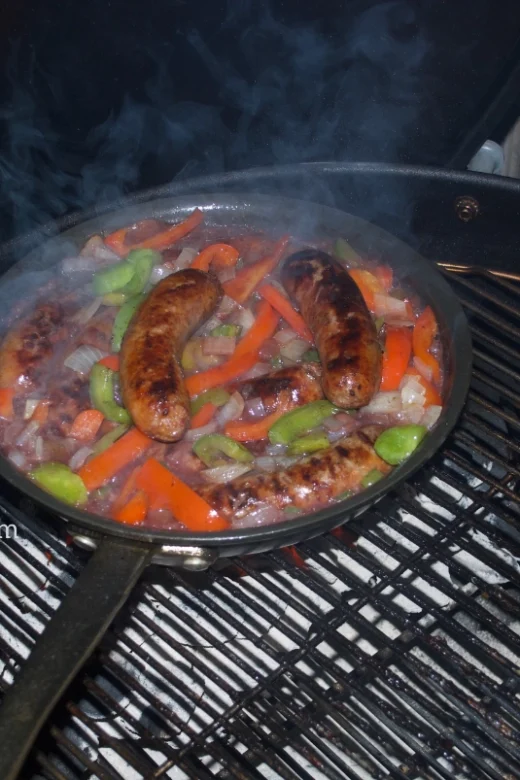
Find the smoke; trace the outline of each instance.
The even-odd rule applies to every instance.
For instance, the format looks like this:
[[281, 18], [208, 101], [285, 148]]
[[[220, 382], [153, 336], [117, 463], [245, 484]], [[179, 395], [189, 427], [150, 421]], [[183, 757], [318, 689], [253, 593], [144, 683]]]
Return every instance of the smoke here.
[[[105, 117], [94, 125], [82, 118], [74, 135], [76, 96], [70, 71], [77, 68], [76, 81], [86, 107], [101, 99], [89, 79], [88, 61], [66, 37], [55, 40], [52, 59], [30, 54], [19, 43], [12, 48], [8, 69], [9, 97], [0, 108], [2, 139], [0, 151], [0, 212], [4, 217], [4, 235], [25, 232], [69, 212], [116, 199], [140, 187], [253, 166], [325, 160], [399, 159], [417, 125], [421, 66], [430, 48], [416, 21], [414, 9], [405, 0], [332, 4], [336, 10], [318, 19], [319, 3], [310, 19], [299, 4], [285, 3], [281, 10], [254, 0], [229, 0], [224, 18], [212, 11], [182, 17], [182, 25], [172, 28], [168, 39], [157, 12], [155, 32], [146, 38], [139, 26], [121, 31], [124, 41], [116, 58], [107, 56], [106, 80], [112, 83]], [[136, 62], [147, 77], [130, 89], [122, 75], [138, 78]], [[102, 50], [82, 54], [102, 57]]]

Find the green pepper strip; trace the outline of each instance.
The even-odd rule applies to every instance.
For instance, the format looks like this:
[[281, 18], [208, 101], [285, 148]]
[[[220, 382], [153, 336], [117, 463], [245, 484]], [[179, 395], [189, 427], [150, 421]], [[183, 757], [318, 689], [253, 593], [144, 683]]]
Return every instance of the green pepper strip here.
[[191, 413], [193, 417], [205, 404], [210, 403], [217, 407], [223, 406], [230, 399], [230, 394], [222, 388], [212, 388], [198, 395], [191, 404]]
[[113, 327], [111, 344], [113, 352], [119, 352], [125, 333], [132, 318], [135, 312], [145, 298], [143, 294], [134, 296], [124, 303], [118, 312], [115, 319]]
[[393, 427], [386, 430], [378, 437], [374, 445], [374, 448], [379, 457], [391, 465], [398, 465], [408, 458], [415, 450], [427, 434], [427, 428], [423, 426], [410, 424], [401, 426]]
[[194, 453], [202, 460], [205, 465], [211, 468], [220, 465], [224, 465], [225, 461], [219, 457], [219, 453], [222, 453], [233, 460], [242, 463], [254, 461], [254, 457], [245, 446], [222, 434], [208, 434], [201, 437], [194, 443], [193, 448]]
[[33, 470], [28, 476], [42, 488], [58, 499], [68, 504], [77, 505], [85, 504], [88, 498], [88, 494], [85, 486], [81, 478], [65, 465], [61, 463], [46, 463]]
[[327, 437], [324, 433], [313, 433], [293, 441], [289, 446], [287, 450], [287, 456], [296, 456], [309, 454], [318, 451], [329, 448], [330, 447], [330, 443]]
[[346, 240], [341, 238], [336, 241], [335, 248], [335, 255], [346, 262], [347, 262], [350, 267], [356, 267], [361, 265], [361, 258], [349, 244]]
[[134, 274], [130, 281], [125, 286], [121, 288], [121, 292], [128, 296], [133, 296], [142, 292], [148, 282], [153, 266], [161, 260], [161, 256], [158, 252], [148, 249], [132, 250], [127, 257], [127, 261], [134, 267]]
[[93, 280], [93, 286], [95, 295], [102, 296], [113, 292], [122, 288], [130, 282], [135, 272], [135, 266], [127, 261], [123, 261], [100, 271], [95, 274]]
[[382, 479], [384, 475], [377, 469], [373, 469], [362, 479], [361, 483], [361, 487], [367, 488], [375, 484]]
[[90, 396], [93, 407], [101, 411], [108, 420], [119, 423], [130, 424], [131, 418], [127, 410], [117, 404], [114, 398], [114, 372], [109, 368], [98, 363], [93, 366], [90, 375]]
[[335, 408], [329, 401], [321, 400], [310, 403], [286, 413], [275, 422], [271, 427], [269, 431], [269, 439], [272, 444], [289, 444], [293, 441], [322, 423], [324, 419], [331, 415]]
[[93, 455], [97, 455], [104, 451], [125, 433], [128, 429], [128, 425], [121, 424], [100, 438], [93, 448]]
[[315, 362], [319, 363], [320, 361], [319, 354], [317, 350], [315, 349], [309, 349], [304, 353], [302, 357], [303, 361], [308, 362]]
[[211, 336], [238, 337], [241, 331], [241, 326], [233, 324], [221, 324], [213, 329], [211, 332]]

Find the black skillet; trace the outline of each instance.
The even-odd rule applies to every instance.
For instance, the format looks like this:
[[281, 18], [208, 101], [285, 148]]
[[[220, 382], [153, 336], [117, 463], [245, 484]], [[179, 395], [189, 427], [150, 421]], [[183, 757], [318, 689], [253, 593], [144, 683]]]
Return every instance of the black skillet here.
[[180, 221], [197, 206], [204, 211], [206, 225], [265, 231], [275, 236], [287, 232], [307, 242], [344, 237], [363, 255], [389, 258], [402, 284], [416, 291], [424, 303], [432, 305], [439, 323], [444, 356], [445, 375], [444, 406], [440, 421], [416, 453], [386, 478], [355, 497], [309, 515], [271, 527], [209, 534], [187, 532], [183, 534], [122, 526], [107, 519], [62, 504], [23, 477], [4, 457], [0, 457], [0, 475], [24, 494], [62, 518], [75, 542], [94, 551], [89, 561], [32, 652], [0, 708], [0, 779], [9, 780], [17, 777], [29, 749], [55, 703], [92, 652], [147, 565], [153, 562], [201, 571], [220, 557], [249, 554], [293, 544], [328, 531], [361, 513], [413, 473], [437, 451], [453, 427], [465, 402], [471, 374], [471, 340], [467, 321], [455, 295], [435, 267], [389, 233], [365, 221], [337, 210], [306, 202], [270, 196], [204, 195], [153, 201], [83, 222], [35, 251], [1, 278], [0, 290], [11, 302], [32, 284], [41, 284], [54, 264], [71, 252], [71, 244], [79, 248], [91, 234], [110, 231], [144, 218], [158, 218], [173, 222]]

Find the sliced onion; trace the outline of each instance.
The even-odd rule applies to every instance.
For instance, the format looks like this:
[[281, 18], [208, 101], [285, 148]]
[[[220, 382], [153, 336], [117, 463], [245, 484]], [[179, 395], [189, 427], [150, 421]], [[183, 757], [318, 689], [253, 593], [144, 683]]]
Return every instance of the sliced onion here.
[[266, 456], [261, 456], [256, 458], [255, 465], [260, 469], [267, 472], [271, 472], [275, 471], [278, 467], [277, 461], [274, 457]]
[[423, 425], [429, 429], [433, 428], [440, 416], [442, 411], [442, 406], [432, 405], [425, 411], [421, 420], [422, 425]]
[[400, 392], [396, 391], [394, 392], [381, 392], [376, 394], [368, 405], [362, 409], [362, 414], [387, 414], [399, 412], [402, 407], [401, 396]]
[[269, 373], [273, 368], [267, 363], [256, 363], [250, 370], [246, 372], [240, 377], [241, 381], [246, 380], [254, 379], [265, 375]]
[[324, 420], [323, 424], [327, 431], [328, 437], [331, 442], [334, 442], [355, 431], [360, 425], [357, 415], [351, 415], [341, 412], [337, 414], [329, 417]]
[[411, 376], [405, 376], [400, 384], [401, 399], [403, 406], [410, 404], [424, 406], [426, 393], [424, 388], [420, 381], [415, 377]]
[[225, 282], [229, 281], [235, 278], [236, 273], [234, 268], [230, 267], [231, 268], [225, 268], [218, 272], [218, 278], [221, 284]]
[[150, 275], [149, 282], [154, 287], [158, 282], [176, 272], [171, 267], [164, 265], [158, 265], [153, 268]]
[[38, 430], [40, 426], [39, 422], [32, 420], [34, 421], [29, 422], [22, 432], [15, 441], [15, 445], [19, 447], [24, 446], [30, 439]]
[[92, 453], [93, 451], [91, 447], [87, 446], [83, 446], [74, 453], [70, 459], [68, 464], [70, 469], [73, 471], [75, 471], [81, 467]]
[[307, 341], [297, 338], [284, 345], [280, 348], [280, 353], [283, 358], [287, 358], [296, 362], [300, 360], [305, 352], [309, 349], [309, 345]]
[[93, 235], [86, 243], [80, 252], [80, 256], [85, 256], [99, 260], [103, 260], [109, 262], [116, 262], [120, 261], [120, 257], [114, 252], [106, 246], [101, 236], [97, 235]]
[[242, 333], [246, 332], [251, 328], [255, 321], [254, 313], [248, 308], [242, 308], [239, 315], [238, 320], [238, 324], [240, 324], [242, 328]]
[[236, 346], [236, 341], [235, 337], [221, 336], [208, 336], [203, 339], [202, 346], [203, 354], [210, 355], [229, 356], [233, 354]]
[[31, 418], [40, 402], [40, 399], [28, 399], [26, 402], [23, 417], [24, 420], [28, 420]]
[[62, 272], [67, 275], [71, 274], [80, 273], [94, 272], [100, 267], [93, 256], [83, 256], [81, 257], [77, 256], [75, 257], [68, 257], [63, 259], [61, 265]]
[[251, 464], [240, 464], [234, 463], [207, 469], [201, 472], [201, 475], [207, 480], [214, 483], [226, 483], [249, 472], [252, 468]]
[[35, 442], [34, 452], [35, 458], [39, 461], [43, 460], [44, 456], [44, 441], [41, 436], [37, 436]]
[[259, 356], [262, 361], [270, 361], [275, 357], [279, 356], [280, 352], [280, 345], [274, 338], [270, 338], [263, 342], [259, 352]]
[[191, 248], [186, 247], [181, 250], [179, 255], [173, 263], [175, 271], [183, 270], [191, 265], [194, 259], [198, 253], [198, 250]]
[[217, 423], [213, 420], [205, 426], [200, 427], [188, 430], [185, 435], [184, 438], [185, 441], [191, 442], [195, 441], [202, 436], [213, 433], [217, 430]]
[[276, 459], [277, 463], [281, 468], [285, 469], [290, 467], [296, 463], [300, 458], [296, 457], [278, 456]]
[[376, 317], [387, 317], [392, 318], [398, 321], [409, 320], [409, 310], [406, 302], [393, 297], [385, 295], [375, 294], [374, 297], [374, 313]]
[[427, 364], [418, 357], [414, 357], [413, 362], [414, 366], [425, 379], [429, 382], [431, 382], [433, 377], [433, 373], [431, 367], [427, 365]]
[[98, 310], [102, 302], [102, 297], [97, 297], [92, 301], [85, 306], [78, 310], [78, 311], [72, 318], [77, 324], [83, 325], [87, 323], [94, 315]]
[[298, 334], [293, 330], [289, 328], [284, 329], [280, 330], [276, 333], [274, 337], [280, 345], [286, 344], [298, 337]]
[[215, 420], [218, 426], [223, 426], [228, 422], [240, 418], [244, 410], [245, 402], [242, 396], [239, 392], [234, 392], [224, 406], [219, 409], [216, 415]]
[[397, 414], [399, 421], [408, 424], [417, 424], [421, 422], [424, 414], [424, 406], [417, 404], [408, 404], [402, 411]]
[[279, 521], [283, 516], [281, 512], [276, 508], [266, 503], [258, 504], [256, 508], [242, 517], [233, 521], [233, 528], [238, 529], [242, 529], [270, 525]]
[[230, 296], [224, 295], [217, 310], [217, 312], [215, 316], [219, 319], [219, 323], [229, 315], [238, 305]]
[[10, 460], [16, 467], [21, 469], [25, 468], [26, 464], [26, 458], [24, 454], [18, 451], [14, 450], [7, 455], [8, 460]]
[[264, 417], [266, 414], [265, 408], [262, 399], [258, 396], [247, 401], [245, 405], [245, 410], [249, 416], [255, 418], [260, 417]]
[[65, 366], [80, 374], [88, 374], [90, 371], [93, 365], [107, 355], [107, 353], [93, 347], [86, 345], [82, 345], [69, 355], [64, 362]]
[[274, 457], [283, 455], [287, 449], [286, 445], [280, 444], [270, 444], [266, 446], [265, 451], [268, 456], [274, 456]]

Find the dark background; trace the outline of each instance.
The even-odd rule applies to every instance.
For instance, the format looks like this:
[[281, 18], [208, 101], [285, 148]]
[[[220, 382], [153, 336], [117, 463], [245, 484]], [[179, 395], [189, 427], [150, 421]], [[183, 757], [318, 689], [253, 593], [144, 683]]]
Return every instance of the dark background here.
[[345, 2], [326, 0], [199, 0], [89, 0], [4, 0], [0, 13], [0, 227], [5, 235], [31, 227], [48, 218], [133, 190], [196, 174], [267, 164], [329, 159], [409, 162], [464, 167], [486, 137], [500, 138], [519, 113], [520, 80], [515, 70], [520, 59], [520, 3], [482, 0], [352, 0]]

